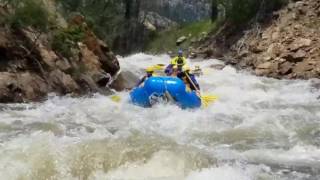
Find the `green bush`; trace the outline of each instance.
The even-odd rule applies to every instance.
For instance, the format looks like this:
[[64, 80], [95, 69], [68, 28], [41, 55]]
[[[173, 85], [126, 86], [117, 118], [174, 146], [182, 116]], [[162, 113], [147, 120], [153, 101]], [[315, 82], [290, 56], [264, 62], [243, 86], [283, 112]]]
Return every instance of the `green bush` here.
[[226, 13], [225, 15], [227, 20], [233, 23], [234, 24], [240, 24], [248, 22], [251, 19], [256, 16], [258, 12], [261, 13], [265, 14], [278, 9], [288, 2], [288, 0], [267, 0], [263, 1], [259, 0], [218, 0], [221, 5], [225, 8]]
[[119, 0], [80, 0], [56, 0], [61, 7], [63, 14], [67, 17], [73, 13], [79, 13], [85, 17], [89, 25], [99, 37], [104, 40], [112, 40], [117, 36], [122, 33], [124, 13], [124, 8], [123, 1]]
[[61, 29], [54, 33], [54, 34], [51, 46], [52, 46], [53, 50], [60, 53], [62, 55], [66, 57], [70, 57], [74, 54], [72, 54], [72, 49], [77, 47], [76, 45], [77, 42], [81, 42], [84, 38], [85, 36], [85, 32], [81, 26], [72, 26], [65, 29]]
[[[164, 53], [169, 51], [173, 51], [175, 52], [178, 48], [187, 49], [193, 44], [192, 40], [198, 41], [197, 40], [201, 39], [202, 33], [205, 32], [207, 33], [216, 30], [216, 23], [211, 23], [211, 21], [209, 20], [202, 20], [204, 21], [194, 22], [189, 24], [181, 25], [183, 26], [173, 28], [169, 30], [158, 33], [155, 36], [147, 45], [145, 49], [147, 52], [152, 53]], [[180, 36], [185, 36], [189, 38], [179, 47], [177, 47], [176, 41]]]
[[7, 19], [9, 19], [9, 23], [14, 27], [25, 27], [30, 26], [40, 30], [44, 31], [48, 29], [50, 24], [50, 17], [49, 12], [45, 9], [43, 4], [42, 1], [38, 0], [21, 0], [19, 1], [11, 1], [9, 2], [14, 9], [14, 13]]

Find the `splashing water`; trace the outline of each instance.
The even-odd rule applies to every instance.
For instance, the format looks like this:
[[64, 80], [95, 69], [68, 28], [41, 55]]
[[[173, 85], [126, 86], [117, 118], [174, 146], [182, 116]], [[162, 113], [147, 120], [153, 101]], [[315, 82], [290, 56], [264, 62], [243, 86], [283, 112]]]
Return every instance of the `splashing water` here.
[[[67, 179], [84, 180], [106, 179], [115, 180], [205, 180], [217, 179], [226, 180], [311, 179], [320, 179], [320, 104], [317, 98], [319, 92], [312, 88], [312, 81], [288, 81], [256, 77], [244, 72], [238, 72], [229, 66], [221, 70], [215, 70], [210, 67], [221, 62], [214, 60], [192, 61], [193, 65], [200, 65], [206, 73], [198, 79], [203, 91], [219, 95], [219, 101], [205, 109], [191, 110], [183, 110], [174, 105], [162, 104], [146, 109], [130, 104], [128, 92], [119, 92], [123, 100], [117, 104], [108, 97], [100, 95], [78, 98], [52, 96], [46, 102], [26, 104], [5, 104], [0, 106], [0, 178], [8, 180]], [[168, 56], [153, 56], [142, 54], [137, 54], [130, 57], [119, 59], [123, 70], [130, 71], [137, 75], [142, 75], [144, 67], [160, 63], [165, 64], [170, 61]]]

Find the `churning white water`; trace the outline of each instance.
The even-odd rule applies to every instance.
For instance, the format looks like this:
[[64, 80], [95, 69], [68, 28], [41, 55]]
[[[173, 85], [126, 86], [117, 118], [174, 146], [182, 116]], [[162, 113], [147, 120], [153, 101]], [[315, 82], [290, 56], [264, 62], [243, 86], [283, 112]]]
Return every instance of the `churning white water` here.
[[[320, 180], [320, 103], [317, 99], [320, 93], [312, 87], [312, 81], [296, 81], [278, 80], [256, 77], [243, 72], [238, 72], [229, 66], [221, 70], [215, 70], [209, 67], [220, 62], [213, 60], [205, 61], [191, 61], [193, 65], [200, 65], [204, 71], [204, 75], [198, 79], [203, 91], [220, 96], [219, 100], [208, 108], [195, 110], [182, 110], [174, 105], [164, 104], [145, 109], [130, 104], [128, 92], [118, 92], [122, 99], [119, 103], [114, 102], [108, 97], [100, 95], [78, 98], [53, 96], [43, 103], [0, 105], [0, 179], [9, 180], [67, 179], [74, 180], [235, 180], [272, 180], [276, 179], [287, 180], [295, 179], [302, 180]], [[153, 56], [142, 54], [137, 54], [127, 58], [120, 58], [123, 71], [130, 71], [139, 76], [143, 74], [143, 68], [153, 64], [170, 62], [168, 56]]]

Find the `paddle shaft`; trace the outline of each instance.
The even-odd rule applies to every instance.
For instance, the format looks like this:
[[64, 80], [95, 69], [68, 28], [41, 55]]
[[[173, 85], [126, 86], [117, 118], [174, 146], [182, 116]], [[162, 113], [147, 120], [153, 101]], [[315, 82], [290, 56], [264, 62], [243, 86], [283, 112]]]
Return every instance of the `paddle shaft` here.
[[200, 91], [199, 90], [192, 80], [188, 74], [189, 73], [185, 73], [185, 74], [189, 80], [196, 90], [196, 91]]

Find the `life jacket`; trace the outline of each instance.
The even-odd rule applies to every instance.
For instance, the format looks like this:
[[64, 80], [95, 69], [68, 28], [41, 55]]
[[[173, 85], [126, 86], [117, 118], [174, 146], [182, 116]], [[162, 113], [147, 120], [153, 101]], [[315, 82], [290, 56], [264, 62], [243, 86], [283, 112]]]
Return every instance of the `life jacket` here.
[[172, 59], [170, 64], [183, 66], [184, 65], [187, 63], [186, 60], [186, 58], [184, 57], [180, 57], [178, 56]]
[[185, 63], [184, 59], [182, 57], [178, 57], [177, 61], [176, 62], [177, 65], [179, 65], [183, 66]]

